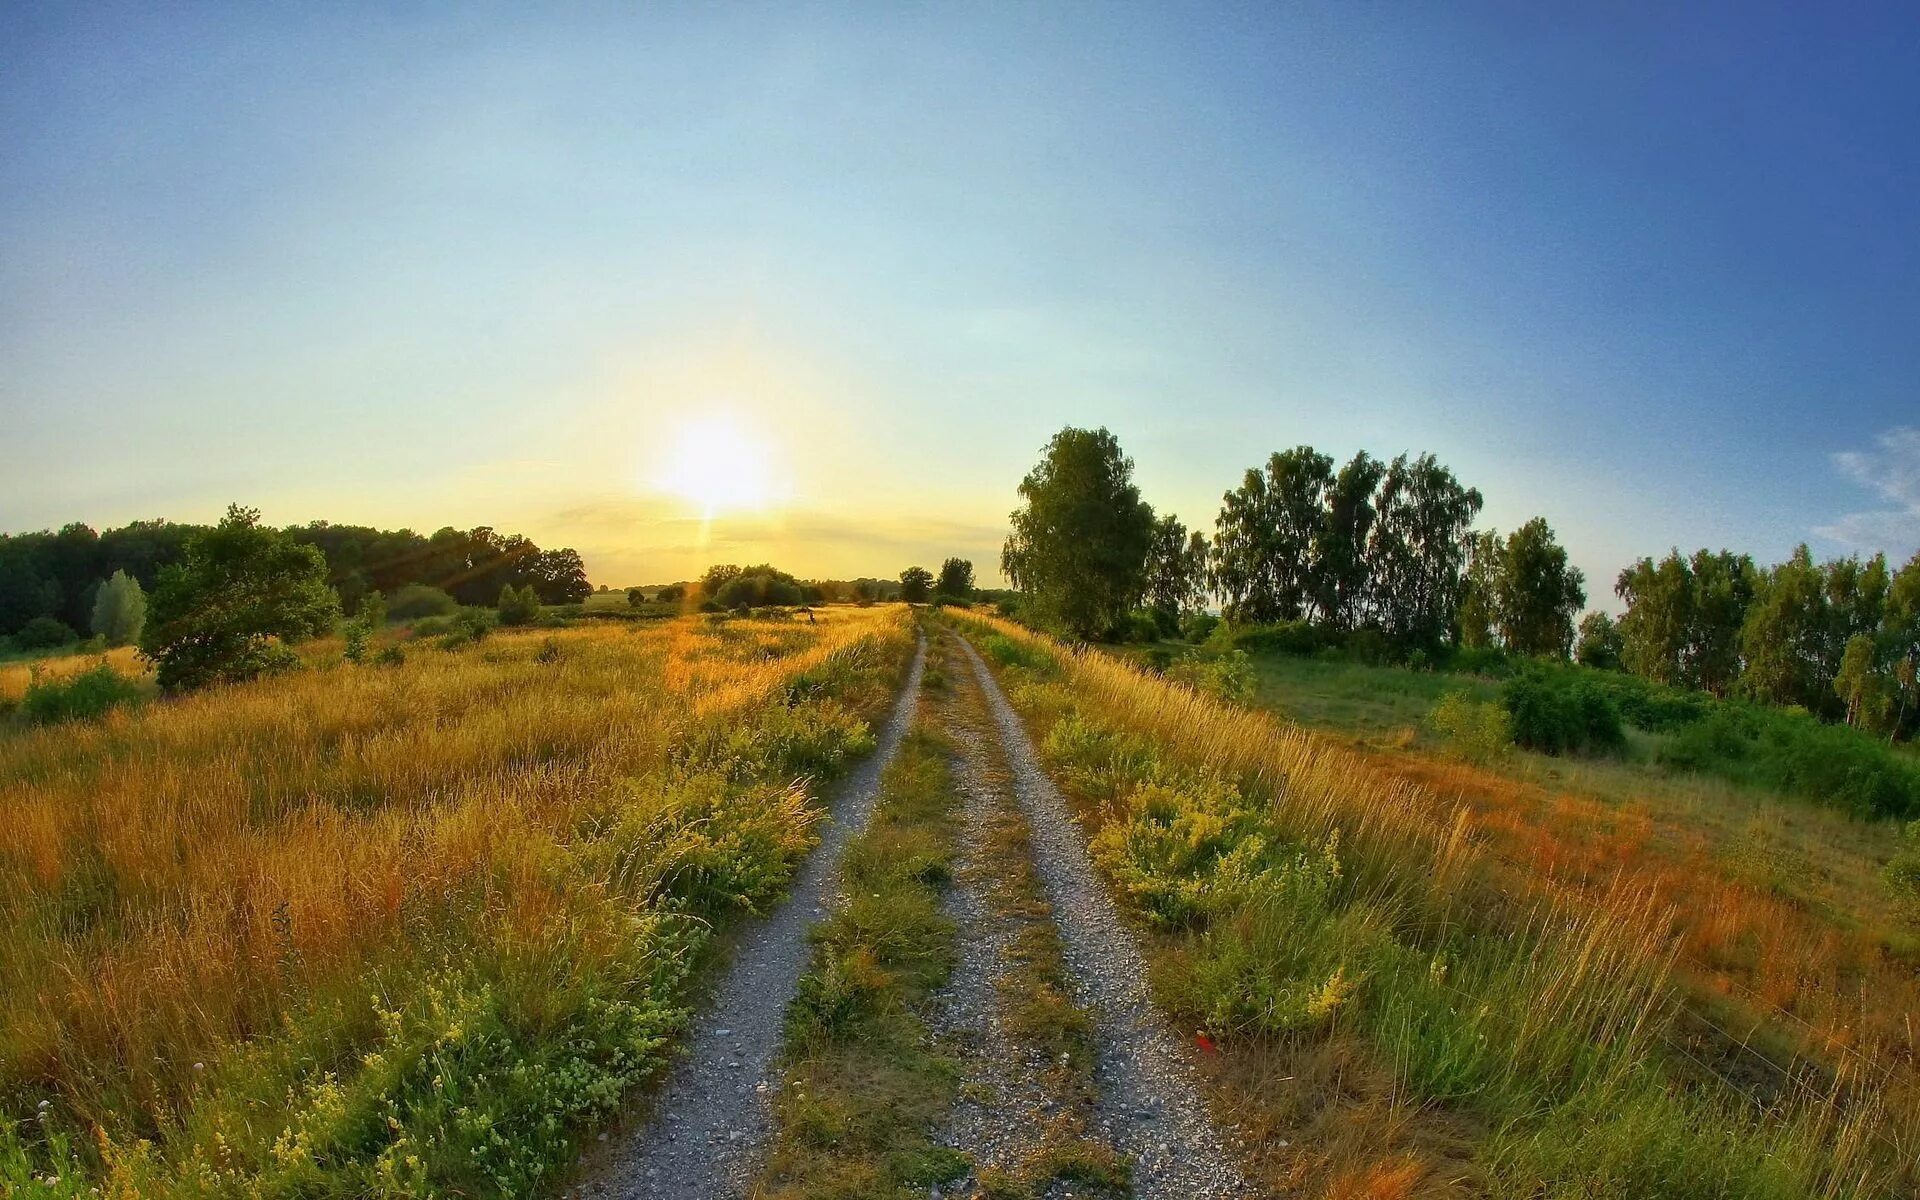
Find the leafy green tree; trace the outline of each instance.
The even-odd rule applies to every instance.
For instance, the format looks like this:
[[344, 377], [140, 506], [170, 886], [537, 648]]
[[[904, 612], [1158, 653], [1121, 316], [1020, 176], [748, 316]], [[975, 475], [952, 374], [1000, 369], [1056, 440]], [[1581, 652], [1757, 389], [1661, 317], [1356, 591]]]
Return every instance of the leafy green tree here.
[[1854, 635], [1845, 646], [1840, 666], [1833, 680], [1833, 689], [1844, 705], [1846, 724], [1861, 727], [1877, 724], [1885, 707], [1884, 682], [1878, 669], [1878, 648], [1873, 637], [1865, 633]]
[[1002, 552], [1002, 572], [1026, 595], [1025, 610], [1073, 637], [1094, 637], [1118, 627], [1143, 596], [1153, 515], [1133, 481], [1133, 466], [1110, 431], [1065, 428], [1050, 441], [1041, 461], [1019, 484], [1023, 505], [1011, 515], [1012, 528]]
[[901, 599], [909, 603], [922, 603], [928, 600], [934, 580], [932, 574], [922, 567], [913, 566], [902, 571], [899, 577]]
[[643, 588], [635, 586], [626, 588], [627, 601], [630, 608], [638, 608], [646, 602], [645, 592]]
[[74, 630], [54, 617], [40, 616], [27, 621], [13, 636], [14, 645], [22, 650], [50, 649], [71, 644], [78, 636]]
[[1205, 596], [1209, 555], [1207, 538], [1197, 531], [1190, 534], [1176, 516], [1170, 514], [1154, 520], [1148, 554], [1145, 601], [1164, 626], [1176, 627], [1180, 615], [1199, 607]]
[[1693, 555], [1687, 570], [1691, 597], [1686, 609], [1688, 618], [1680, 681], [1724, 697], [1732, 692], [1743, 666], [1739, 638], [1755, 593], [1756, 573], [1750, 557], [1723, 550], [1713, 554], [1702, 548]]
[[1910, 718], [1920, 717], [1920, 552], [1918, 552], [1891, 578], [1882, 616], [1881, 640], [1886, 659], [1891, 663], [1896, 705], [1890, 737], [1898, 736], [1904, 731]]
[[1496, 590], [1497, 625], [1506, 648], [1517, 654], [1566, 658], [1574, 641], [1574, 617], [1586, 602], [1583, 572], [1570, 566], [1565, 549], [1558, 544], [1548, 523], [1536, 516], [1509, 535], [1500, 559]]
[[1505, 569], [1504, 560], [1506, 543], [1495, 530], [1487, 530], [1470, 535], [1463, 576], [1462, 595], [1457, 622], [1459, 644], [1468, 648], [1482, 648], [1493, 644], [1498, 626], [1500, 585]]
[[1599, 669], [1617, 670], [1621, 668], [1623, 643], [1617, 624], [1606, 612], [1595, 611], [1587, 613], [1581, 620], [1576, 638], [1575, 659], [1582, 665]]
[[1364, 615], [1370, 583], [1366, 549], [1378, 514], [1372, 499], [1387, 469], [1385, 464], [1361, 450], [1341, 468], [1325, 491], [1325, 512], [1313, 553], [1317, 607], [1322, 620], [1339, 630], [1356, 628]]
[[1741, 690], [1757, 700], [1782, 705], [1800, 705], [1819, 712], [1831, 694], [1828, 684], [1838, 664], [1828, 665], [1829, 615], [1825, 574], [1813, 561], [1804, 543], [1784, 562], [1761, 574], [1755, 598], [1742, 628], [1741, 645], [1746, 665], [1740, 680]]
[[938, 594], [964, 600], [971, 598], [974, 592], [974, 570], [972, 561], [950, 556], [944, 561], [934, 589]]
[[91, 623], [91, 630], [112, 646], [128, 645], [137, 641], [146, 618], [146, 596], [138, 581], [123, 570], [117, 570], [100, 588], [96, 596]]
[[361, 597], [356, 616], [366, 622], [370, 630], [377, 631], [385, 626], [388, 615], [388, 605], [386, 596], [378, 591], [372, 591]]
[[1214, 538], [1213, 587], [1223, 598], [1226, 614], [1235, 621], [1263, 622], [1301, 619], [1326, 591], [1316, 570], [1315, 553], [1326, 540], [1326, 494], [1333, 482], [1331, 458], [1303, 445], [1271, 455], [1263, 470], [1247, 470], [1241, 487], [1224, 495]]
[[339, 614], [339, 597], [328, 584], [324, 554], [260, 523], [258, 511], [232, 505], [220, 524], [193, 537], [186, 544], [184, 561], [163, 569], [150, 601], [149, 616], [141, 641], [142, 654], [156, 664], [159, 686], [174, 691], [249, 679], [294, 662], [287, 644], [331, 630]]
[[1459, 610], [1468, 529], [1484, 504], [1479, 490], [1465, 486], [1430, 453], [1411, 460], [1404, 454], [1396, 457], [1383, 474], [1375, 505], [1377, 515], [1368, 544], [1371, 623], [1400, 644], [1416, 647], [1437, 647], [1445, 638]]
[[1616, 595], [1628, 605], [1617, 626], [1622, 640], [1622, 663], [1628, 671], [1658, 683], [1682, 686], [1689, 684], [1684, 663], [1692, 635], [1694, 591], [1692, 573], [1686, 561], [1674, 550], [1657, 564], [1650, 558], [1643, 558], [1620, 573], [1615, 586]]
[[533, 624], [539, 617], [541, 605], [539, 596], [531, 585], [519, 587], [509, 584], [503, 587], [497, 603], [499, 623], [506, 626], [523, 626]]

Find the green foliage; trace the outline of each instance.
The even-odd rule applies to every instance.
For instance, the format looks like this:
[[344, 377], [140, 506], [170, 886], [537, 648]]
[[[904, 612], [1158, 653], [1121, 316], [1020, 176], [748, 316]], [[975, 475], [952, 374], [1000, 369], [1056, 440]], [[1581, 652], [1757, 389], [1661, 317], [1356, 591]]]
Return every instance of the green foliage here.
[[414, 621], [424, 618], [452, 616], [460, 607], [452, 595], [438, 588], [420, 584], [408, 584], [395, 591], [389, 598], [386, 611], [389, 618], [396, 621]]
[[1194, 644], [1200, 644], [1209, 640], [1221, 625], [1221, 619], [1216, 615], [1205, 612], [1192, 612], [1183, 617], [1180, 623], [1180, 634], [1183, 639]]
[[640, 587], [628, 587], [626, 591], [626, 596], [629, 607], [638, 608], [645, 604], [647, 600], [644, 589]]
[[150, 616], [141, 641], [142, 653], [156, 664], [158, 683], [165, 690], [186, 690], [217, 683], [241, 681], [293, 664], [293, 657], [284, 644], [327, 632], [339, 615], [339, 599], [328, 583], [323, 554], [259, 523], [259, 512], [233, 505], [219, 525], [188, 540], [184, 560], [163, 570], [151, 601]]
[[353, 615], [366, 622], [369, 628], [376, 631], [384, 627], [388, 618], [388, 602], [384, 594], [378, 591], [370, 591], [360, 596]]
[[134, 704], [142, 698], [142, 689], [136, 681], [120, 675], [108, 663], [102, 662], [92, 668], [61, 678], [52, 678], [38, 672], [34, 674], [18, 707], [22, 717], [33, 724], [51, 724], [74, 720], [96, 719], [114, 708]]
[[127, 645], [137, 642], [146, 619], [146, 596], [138, 581], [122, 570], [116, 570], [112, 577], [102, 584], [96, 597], [90, 626], [94, 634], [102, 638], [111, 646]]
[[912, 566], [902, 571], [899, 577], [901, 600], [910, 603], [925, 603], [929, 598], [934, 580], [932, 575], [922, 567]]
[[1011, 666], [1034, 670], [1042, 669], [1050, 664], [1047, 655], [1037, 647], [1025, 642], [997, 634], [990, 634], [981, 639], [981, 648], [987, 657], [1000, 666]]
[[1510, 652], [1528, 656], [1567, 657], [1574, 639], [1574, 618], [1586, 601], [1583, 573], [1569, 565], [1567, 553], [1557, 542], [1545, 519], [1536, 517], [1510, 534], [1500, 557], [1494, 598], [1496, 619], [1503, 643]]
[[1623, 641], [1619, 628], [1610, 615], [1604, 612], [1596, 611], [1585, 614], [1578, 628], [1574, 653], [1575, 661], [1583, 666], [1600, 670], [1620, 670], [1623, 664]]
[[1027, 595], [1026, 615], [1075, 638], [1090, 639], [1120, 624], [1143, 595], [1154, 516], [1133, 481], [1133, 466], [1110, 431], [1068, 428], [1052, 438], [1041, 461], [1019, 485], [1023, 506], [1011, 515], [1012, 529], [1002, 550], [1002, 572]]
[[11, 637], [14, 644], [20, 650], [34, 650], [53, 649], [69, 645], [77, 641], [78, 636], [73, 629], [57, 619], [42, 616], [31, 619]]
[[1202, 693], [1219, 699], [1242, 704], [1250, 702], [1255, 694], [1255, 676], [1250, 657], [1243, 650], [1228, 649], [1215, 653], [1204, 653], [1184, 660], [1166, 673]]
[[726, 563], [710, 567], [698, 585], [701, 597], [717, 606], [715, 611], [776, 605], [785, 606], [800, 604], [808, 600], [808, 589], [792, 575], [766, 564], [742, 567]]
[[972, 598], [975, 588], [973, 563], [969, 560], [950, 556], [944, 561], [934, 588], [936, 594], [954, 599], [965, 600]]
[[1507, 754], [1513, 744], [1513, 721], [1504, 705], [1496, 702], [1475, 701], [1463, 690], [1444, 695], [1429, 713], [1428, 723], [1443, 740], [1450, 754], [1470, 762], [1485, 763], [1497, 760]]
[[1861, 816], [1910, 818], [1920, 815], [1920, 763], [1861, 731], [1823, 723], [1808, 714], [1744, 704], [1716, 702], [1700, 720], [1679, 729], [1659, 752], [1659, 761], [1678, 768], [1711, 773], [1739, 783], [1788, 793]]
[[1208, 539], [1197, 531], [1190, 534], [1176, 516], [1169, 514], [1153, 521], [1148, 551], [1144, 597], [1147, 605], [1166, 625], [1175, 624], [1182, 613], [1196, 609], [1205, 598], [1209, 555]]
[[[484, 640], [497, 623], [497, 615], [491, 611], [477, 608], [464, 608], [450, 618], [446, 618], [444, 631], [439, 634], [438, 646], [443, 649], [455, 649]], [[416, 636], [424, 636], [426, 621], [415, 626]]]
[[373, 630], [371, 623], [365, 617], [356, 617], [344, 623], [341, 628], [345, 643], [343, 655], [346, 662], [360, 665], [366, 659]]
[[504, 626], [523, 626], [532, 624], [540, 617], [541, 607], [539, 597], [530, 586], [517, 589], [510, 584], [502, 589], [497, 606], [498, 623]]
[[1896, 908], [1901, 917], [1910, 924], [1920, 927], [1920, 820], [1906, 826], [1901, 845], [1884, 869], [1883, 876]]
[[1513, 740], [1519, 745], [1551, 755], [1582, 752], [1611, 753], [1625, 748], [1625, 733], [1620, 711], [1603, 690], [1577, 673], [1528, 670], [1508, 680], [1502, 691], [1502, 702], [1511, 719]]

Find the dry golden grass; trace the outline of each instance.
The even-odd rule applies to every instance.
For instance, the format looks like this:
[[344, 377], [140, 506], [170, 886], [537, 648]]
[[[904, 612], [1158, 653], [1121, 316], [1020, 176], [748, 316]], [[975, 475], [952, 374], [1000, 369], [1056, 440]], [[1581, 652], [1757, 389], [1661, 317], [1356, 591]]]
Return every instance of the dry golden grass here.
[[[573, 849], [596, 824], [635, 818], [648, 799], [628, 782], [660, 770], [695, 736], [724, 737], [743, 713], [853, 644], [874, 637], [902, 655], [909, 635], [903, 609], [821, 609], [818, 622], [684, 620], [499, 635], [454, 651], [411, 645], [404, 665], [353, 667], [314, 649], [308, 670], [113, 713], [100, 723], [25, 730], [0, 738], [0, 1103], [51, 1094], [74, 1125], [142, 1135], [167, 1129], [194, 1097], [202, 1067], [315, 997], [363, 990], [362, 975], [398, 957], [459, 952], [462, 945], [534, 946], [622, 881], [615, 867], [583, 877]], [[804, 837], [810, 816], [796, 807], [793, 836]]]
[[123, 675], [142, 676], [151, 674], [133, 646], [115, 648], [96, 654], [71, 654], [26, 661], [0, 663], [0, 709], [23, 698], [36, 673], [45, 679], [61, 679], [93, 667], [104, 661]]

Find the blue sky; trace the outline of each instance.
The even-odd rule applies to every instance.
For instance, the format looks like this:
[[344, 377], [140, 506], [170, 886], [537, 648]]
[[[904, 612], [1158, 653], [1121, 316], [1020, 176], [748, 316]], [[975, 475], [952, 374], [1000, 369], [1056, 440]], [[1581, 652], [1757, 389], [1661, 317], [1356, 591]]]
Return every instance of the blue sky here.
[[[714, 558], [769, 558], [807, 574], [886, 573], [958, 552], [992, 564], [1019, 477], [1062, 423], [1109, 425], [1135, 457], [1148, 499], [1205, 528], [1243, 468], [1302, 440], [1337, 455], [1432, 450], [1488, 496], [1487, 524], [1549, 518], [1601, 597], [1632, 556], [1710, 543], [1777, 557], [1803, 538], [1824, 554], [1920, 545], [1920, 69], [1920, 8], [1902, 7], [1340, 6], [769, 6], [454, 10], [10, 6], [0, 17], [0, 408], [11, 468], [0, 482], [0, 528], [212, 516], [236, 498], [280, 521], [493, 525], [579, 546], [604, 583], [679, 578]], [[708, 413], [745, 432], [780, 478], [777, 502], [712, 518], [659, 487], [681, 427]]]

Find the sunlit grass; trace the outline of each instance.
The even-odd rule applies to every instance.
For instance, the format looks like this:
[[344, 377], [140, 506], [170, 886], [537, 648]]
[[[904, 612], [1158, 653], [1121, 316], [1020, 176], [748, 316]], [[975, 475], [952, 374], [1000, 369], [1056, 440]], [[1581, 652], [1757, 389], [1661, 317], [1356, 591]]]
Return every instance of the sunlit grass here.
[[[412, 645], [403, 665], [352, 667], [313, 647], [308, 670], [111, 714], [99, 723], [20, 731], [0, 738], [0, 1110], [20, 1126], [0, 1134], [0, 1175], [30, 1158], [57, 1169], [61, 1137], [78, 1146], [74, 1166], [131, 1194], [237, 1194], [265, 1178], [310, 1195], [513, 1191], [560, 1161], [569, 1127], [606, 1109], [657, 1065], [659, 1040], [677, 1028], [678, 990], [716, 920], [767, 901], [809, 843], [817, 807], [806, 779], [867, 744], [866, 721], [883, 708], [910, 638], [902, 609], [829, 609], [817, 622], [699, 620], [503, 635], [452, 652]], [[534, 1120], [498, 1152], [453, 1109], [499, 1121]], [[463, 1069], [464, 1039], [483, 1030], [496, 1041]], [[465, 1070], [466, 1107], [431, 1097]]]

